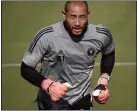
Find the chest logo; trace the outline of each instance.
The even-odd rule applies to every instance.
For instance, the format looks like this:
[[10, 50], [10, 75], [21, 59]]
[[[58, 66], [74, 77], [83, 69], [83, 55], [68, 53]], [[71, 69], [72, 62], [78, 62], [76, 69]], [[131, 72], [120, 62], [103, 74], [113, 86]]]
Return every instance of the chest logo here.
[[96, 52], [97, 51], [93, 48], [89, 48], [87, 51], [87, 55], [89, 56], [93, 56], [91, 57], [95, 56]]

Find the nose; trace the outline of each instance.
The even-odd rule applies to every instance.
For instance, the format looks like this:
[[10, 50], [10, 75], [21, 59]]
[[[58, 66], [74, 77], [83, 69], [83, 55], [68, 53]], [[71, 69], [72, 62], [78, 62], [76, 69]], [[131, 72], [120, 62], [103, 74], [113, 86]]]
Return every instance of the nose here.
[[78, 18], [76, 18], [75, 22], [75, 26], [80, 26], [80, 22]]

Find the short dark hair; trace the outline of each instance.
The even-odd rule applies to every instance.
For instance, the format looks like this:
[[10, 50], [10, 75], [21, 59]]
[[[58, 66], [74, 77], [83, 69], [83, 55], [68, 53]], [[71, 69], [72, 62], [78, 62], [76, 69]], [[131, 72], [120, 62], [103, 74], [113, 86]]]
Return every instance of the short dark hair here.
[[64, 9], [66, 13], [67, 11], [68, 5], [72, 2], [81, 2], [85, 3], [85, 4], [87, 8], [87, 12], [88, 10], [88, 5], [87, 1], [66, 1]]

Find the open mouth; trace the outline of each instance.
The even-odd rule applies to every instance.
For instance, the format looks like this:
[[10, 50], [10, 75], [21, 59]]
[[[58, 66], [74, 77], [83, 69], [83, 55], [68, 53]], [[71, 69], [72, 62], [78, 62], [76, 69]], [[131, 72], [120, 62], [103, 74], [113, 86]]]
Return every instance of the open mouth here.
[[74, 28], [73, 30], [75, 31], [73, 32], [80, 33], [82, 29], [80, 28]]

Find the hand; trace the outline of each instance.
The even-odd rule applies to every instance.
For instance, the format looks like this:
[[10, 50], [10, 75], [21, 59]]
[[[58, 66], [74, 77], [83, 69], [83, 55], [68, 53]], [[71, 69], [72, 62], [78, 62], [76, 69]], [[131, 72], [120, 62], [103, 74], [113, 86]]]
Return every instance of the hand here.
[[106, 89], [101, 91], [102, 92], [98, 95], [100, 96], [93, 96], [97, 103], [98, 102], [99, 104], [103, 104], [106, 103], [110, 96], [110, 94], [109, 89], [105, 86]]
[[[43, 81], [41, 87], [42, 85], [42, 87], [46, 92], [48, 89], [48, 92], [52, 100], [56, 102], [57, 101], [58, 101], [65, 95], [68, 90], [67, 86], [59, 82], [56, 82], [49, 79]], [[52, 84], [51, 86], [49, 85]], [[49, 90], [48, 88], [49, 86]]]

